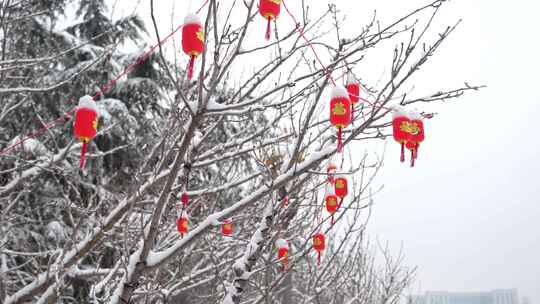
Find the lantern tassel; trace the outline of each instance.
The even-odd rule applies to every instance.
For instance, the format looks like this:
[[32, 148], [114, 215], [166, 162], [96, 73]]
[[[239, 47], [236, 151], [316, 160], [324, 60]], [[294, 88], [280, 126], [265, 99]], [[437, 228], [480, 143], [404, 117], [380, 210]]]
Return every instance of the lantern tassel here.
[[288, 265], [288, 261], [286, 260], [282, 260], [282, 267], [280, 268], [280, 272], [285, 272], [287, 269]]
[[320, 265], [321, 257], [321, 253], [322, 252], [318, 251], [317, 264], [319, 267]]
[[331, 219], [331, 226], [333, 226], [335, 222], [334, 219], [334, 214], [332, 214]]
[[194, 70], [195, 61], [196, 57], [193, 55], [191, 55], [188, 65], [187, 70], [187, 76], [189, 80], [191, 80], [193, 76]]
[[82, 143], [81, 153], [80, 160], [80, 169], [83, 170], [85, 166], [85, 161], [87, 150], [87, 146], [88, 144], [86, 140], [83, 140]]
[[415, 153], [415, 149], [411, 149], [411, 167], [414, 167], [415, 165], [415, 157], [416, 159]]
[[401, 155], [400, 160], [402, 163], [405, 162], [405, 144], [403, 141], [401, 144]]
[[342, 152], [343, 148], [343, 141], [342, 137], [343, 133], [342, 128], [338, 128], [338, 143], [337, 152], [340, 153]]
[[418, 143], [415, 150], [415, 159], [419, 158], [418, 157], [419, 145], [421, 144]]
[[270, 40], [271, 36], [271, 19], [272, 18], [268, 17], [267, 26], [265, 37], [266, 40]]

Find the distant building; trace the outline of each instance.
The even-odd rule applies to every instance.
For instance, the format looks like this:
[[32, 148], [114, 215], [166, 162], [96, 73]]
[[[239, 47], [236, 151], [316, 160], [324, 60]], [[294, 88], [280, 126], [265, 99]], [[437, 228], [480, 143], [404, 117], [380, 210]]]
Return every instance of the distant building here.
[[495, 290], [487, 292], [466, 292], [462, 293], [446, 292], [428, 292], [424, 295], [418, 296], [411, 296], [408, 303], [413, 304], [519, 304], [517, 290], [513, 289], [509, 289], [507, 290]]

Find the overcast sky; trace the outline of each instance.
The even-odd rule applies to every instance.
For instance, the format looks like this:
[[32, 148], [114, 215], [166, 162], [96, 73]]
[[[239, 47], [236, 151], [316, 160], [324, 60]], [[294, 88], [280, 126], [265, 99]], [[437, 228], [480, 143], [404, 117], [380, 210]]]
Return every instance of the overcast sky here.
[[[478, 291], [502, 288], [517, 288], [520, 296], [529, 296], [534, 304], [540, 304], [540, 189], [539, 185], [540, 163], [539, 133], [540, 113], [537, 77], [540, 65], [537, 53], [540, 49], [538, 13], [540, 6], [535, 0], [454, 0], [443, 9], [439, 25], [448, 24], [462, 18], [463, 22], [429, 65], [422, 69], [414, 84], [419, 93], [452, 88], [466, 81], [472, 84], [487, 84], [486, 89], [437, 108], [440, 115], [426, 123], [427, 139], [423, 145], [417, 167], [413, 169], [399, 163], [399, 145], [388, 142], [385, 167], [376, 182], [386, 185], [383, 193], [377, 197], [375, 210], [369, 229], [371, 237], [388, 242], [397, 250], [403, 245], [407, 264], [418, 266], [417, 281], [413, 292], [423, 292], [427, 290]], [[375, 8], [383, 22], [428, 2], [424, 0], [378, 0], [364, 1], [334, 0], [335, 4], [350, 16], [345, 25], [349, 31], [365, 23], [362, 18], [368, 19]], [[163, 36], [170, 27], [171, 0], [158, 0], [159, 25]], [[180, 23], [190, 1], [177, 1], [175, 13]], [[381, 72], [367, 69], [358, 73], [367, 80], [379, 77]], [[140, 11], [148, 23], [148, 1], [142, 1]], [[307, 1], [322, 11], [328, 0]], [[192, 7], [198, 7], [202, 1], [193, 0]], [[296, 0], [287, 0], [292, 6]]]
[[[424, 85], [436, 87], [446, 83], [452, 84], [461, 80], [489, 85], [482, 92], [465, 96], [457, 102], [439, 108], [441, 115], [427, 123], [428, 137], [422, 149], [417, 168], [411, 169], [401, 166], [397, 160], [399, 152], [397, 144], [390, 144], [386, 157], [386, 165], [379, 179], [386, 187], [378, 199], [370, 231], [382, 240], [389, 240], [397, 249], [402, 243], [409, 264], [418, 265], [418, 283], [415, 290], [479, 291], [500, 288], [517, 288], [521, 296], [529, 296], [533, 303], [540, 303], [540, 191], [538, 175], [540, 168], [539, 128], [537, 124], [540, 113], [537, 74], [540, 66], [537, 54], [540, 46], [538, 38], [539, 23], [536, 13], [540, 7], [536, 1], [502, 1], [454, 0], [444, 12], [445, 20], [464, 18], [463, 24], [428, 68], [420, 73], [426, 75]], [[382, 10], [397, 11], [397, 5], [382, 5], [393, 1], [372, 1]], [[399, 4], [400, 8], [420, 2], [415, 0]]]

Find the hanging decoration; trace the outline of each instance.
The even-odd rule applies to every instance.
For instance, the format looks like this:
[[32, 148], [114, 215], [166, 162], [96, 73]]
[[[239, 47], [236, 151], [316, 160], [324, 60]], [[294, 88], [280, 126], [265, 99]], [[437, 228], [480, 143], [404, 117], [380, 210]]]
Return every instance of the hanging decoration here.
[[359, 102], [360, 98], [360, 87], [359, 83], [351, 72], [349, 72], [347, 77], [347, 81], [346, 88], [348, 92], [351, 103], [353, 108]]
[[409, 136], [405, 147], [411, 151], [411, 167], [415, 167], [415, 161], [418, 156], [418, 152], [420, 144], [425, 138], [424, 131], [424, 126], [421, 114], [415, 111], [409, 114], [410, 121]]
[[398, 142], [401, 146], [401, 154], [400, 161], [403, 162], [405, 161], [405, 146], [409, 137], [409, 134], [411, 122], [407, 114], [403, 108], [399, 107], [394, 107], [393, 112], [394, 110], [392, 123], [393, 129], [393, 136], [394, 140]]
[[351, 121], [351, 103], [349, 99], [349, 95], [347, 91], [344, 87], [340, 86], [335, 86], [331, 93], [330, 110], [330, 121], [332, 125], [338, 128], [338, 144], [337, 151], [341, 154], [343, 147], [343, 129], [349, 125]]
[[281, 262], [283, 266], [283, 270], [287, 270], [289, 259], [288, 261], [289, 255], [289, 246], [287, 241], [283, 239], [279, 239], [277, 240], [276, 241], [276, 246], [278, 249], [278, 258]]
[[97, 106], [93, 98], [89, 96], [83, 96], [79, 101], [75, 116], [74, 127], [74, 136], [82, 142], [81, 154], [80, 159], [80, 170], [84, 169], [87, 149], [89, 142], [95, 137], [97, 133], [98, 121], [98, 115]]
[[274, 20], [279, 16], [280, 12], [281, 0], [260, 0], [259, 5], [259, 11], [262, 16], [267, 20], [267, 27], [265, 37], [266, 40], [269, 40], [271, 37], [271, 24], [272, 20]]
[[184, 25], [182, 29], [182, 47], [184, 52], [190, 57], [187, 69], [187, 77], [191, 80], [193, 76], [195, 61], [196, 57], [203, 53], [205, 47], [204, 42], [204, 32], [201, 21], [196, 15], [192, 14], [188, 14], [184, 20]]
[[344, 176], [338, 176], [335, 180], [334, 186], [335, 191], [335, 195], [342, 199], [342, 200], [347, 196], [348, 192], [348, 182], [346, 177]]
[[337, 195], [335, 194], [334, 189], [333, 187], [328, 187], [325, 199], [325, 203], [327, 212], [331, 214], [332, 218], [331, 219], [331, 223], [333, 226], [334, 222], [334, 215], [337, 211], [339, 208], [338, 199], [339, 199]]
[[347, 77], [347, 81], [346, 88], [348, 92], [351, 103], [351, 121], [355, 120], [354, 119], [354, 109], [356, 105], [359, 102], [360, 98], [360, 88], [359, 83], [351, 72], [349, 72]]
[[325, 250], [325, 237], [323, 233], [320, 232], [313, 236], [313, 248], [316, 252], [317, 250], [317, 265], [320, 266], [321, 257], [321, 253]]
[[232, 219], [227, 219], [222, 223], [221, 227], [221, 231], [223, 236], [232, 236], [233, 232], [233, 224]]
[[393, 126], [393, 136], [396, 141], [401, 144], [401, 162], [405, 162], [405, 148], [411, 151], [411, 167], [415, 167], [415, 161], [417, 157], [419, 146], [425, 137], [424, 132], [424, 126], [421, 114], [415, 111], [408, 114], [402, 107], [396, 107], [392, 110], [394, 111], [392, 124]]
[[180, 234], [182, 237], [189, 232], [189, 218], [187, 212], [183, 211], [182, 211], [178, 217], [176, 222], [177, 230]]

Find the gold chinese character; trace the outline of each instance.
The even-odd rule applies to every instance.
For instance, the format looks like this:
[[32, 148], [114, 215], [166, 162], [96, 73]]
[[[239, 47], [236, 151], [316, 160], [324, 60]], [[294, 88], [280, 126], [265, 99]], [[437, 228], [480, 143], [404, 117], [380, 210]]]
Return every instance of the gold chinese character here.
[[412, 135], [418, 135], [420, 131], [420, 129], [417, 124], [418, 123], [411, 123], [407, 121], [403, 121], [400, 126], [400, 130], [404, 132], [408, 133]]
[[345, 115], [347, 112], [343, 103], [341, 102], [339, 102], [335, 104], [332, 110], [333, 114], [336, 115]]

